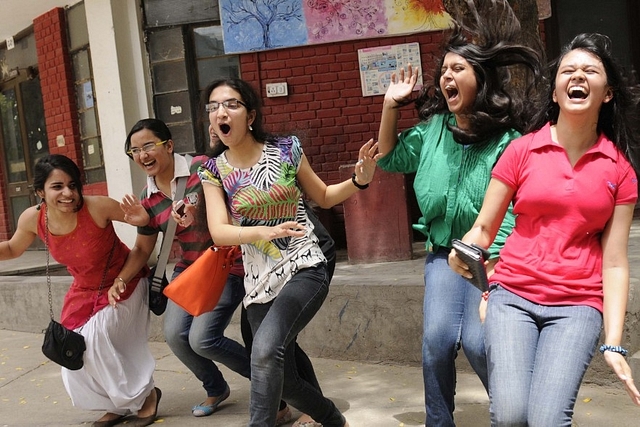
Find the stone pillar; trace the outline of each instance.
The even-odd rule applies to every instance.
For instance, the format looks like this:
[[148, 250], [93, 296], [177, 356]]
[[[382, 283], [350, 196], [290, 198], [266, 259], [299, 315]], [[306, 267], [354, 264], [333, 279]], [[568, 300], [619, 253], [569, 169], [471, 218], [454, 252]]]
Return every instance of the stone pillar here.
[[[348, 257], [350, 263], [370, 263], [409, 260], [412, 256], [412, 238], [409, 212], [408, 212], [405, 176], [399, 173], [390, 173], [377, 169], [374, 178], [368, 189], [360, 191], [352, 196], [343, 203]], [[350, 179], [354, 169], [354, 165], [342, 165], [340, 169], [341, 180]]]

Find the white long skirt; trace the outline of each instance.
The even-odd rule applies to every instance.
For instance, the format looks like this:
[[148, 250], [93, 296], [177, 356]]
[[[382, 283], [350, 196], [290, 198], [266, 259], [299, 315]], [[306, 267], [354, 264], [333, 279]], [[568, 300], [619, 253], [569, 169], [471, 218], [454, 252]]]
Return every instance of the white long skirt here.
[[142, 279], [131, 296], [125, 301], [117, 304], [116, 309], [109, 305], [98, 312], [84, 325], [75, 331], [84, 336], [86, 345], [83, 368], [75, 371], [62, 368], [62, 380], [74, 406], [88, 410], [99, 410], [122, 415], [137, 413], [154, 387], [153, 373], [155, 368], [155, 360], [152, 355], [148, 343], [148, 337], [150, 317], [148, 305], [148, 284], [146, 279]]

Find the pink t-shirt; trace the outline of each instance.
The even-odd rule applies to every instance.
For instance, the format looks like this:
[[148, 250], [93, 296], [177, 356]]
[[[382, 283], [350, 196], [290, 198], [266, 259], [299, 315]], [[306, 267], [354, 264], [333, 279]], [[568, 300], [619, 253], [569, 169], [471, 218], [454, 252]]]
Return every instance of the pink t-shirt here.
[[587, 305], [602, 311], [603, 300], [602, 283], [602, 258], [601, 235], [616, 205], [635, 204], [638, 195], [636, 174], [628, 161], [606, 136], [601, 135], [595, 145], [584, 154], [572, 169], [564, 148], [552, 141], [549, 123], [540, 130], [515, 140], [509, 145], [493, 170], [492, 176], [515, 190], [513, 202], [516, 224], [503, 249], [491, 280], [529, 301], [544, 305]]

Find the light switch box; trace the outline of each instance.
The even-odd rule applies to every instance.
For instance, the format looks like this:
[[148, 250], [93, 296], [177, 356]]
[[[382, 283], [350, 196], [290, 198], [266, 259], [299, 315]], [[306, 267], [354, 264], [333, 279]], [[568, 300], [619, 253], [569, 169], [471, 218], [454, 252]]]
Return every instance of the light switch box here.
[[288, 87], [286, 82], [281, 82], [279, 83], [270, 83], [266, 84], [267, 97], [271, 97], [288, 96]]

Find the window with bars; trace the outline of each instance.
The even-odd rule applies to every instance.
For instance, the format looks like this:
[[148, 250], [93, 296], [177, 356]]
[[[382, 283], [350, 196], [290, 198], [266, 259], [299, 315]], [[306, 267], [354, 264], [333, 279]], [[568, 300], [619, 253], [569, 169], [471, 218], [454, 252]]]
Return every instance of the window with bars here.
[[85, 173], [86, 183], [104, 182], [106, 178], [97, 109], [97, 105], [94, 94], [93, 76], [90, 55], [89, 39], [88, 35], [84, 2], [81, 2], [67, 9], [66, 13], [68, 30], [68, 39], [70, 56], [73, 68], [73, 76], [78, 110], [79, 126], [83, 157], [83, 165]]
[[240, 71], [238, 55], [224, 55], [222, 35], [217, 2], [209, 0], [193, 0], [182, 2], [177, 2], [170, 0], [144, 0], [146, 42], [150, 64], [155, 116], [165, 122], [171, 130], [177, 153], [203, 153], [208, 145], [207, 123], [202, 123], [203, 113], [198, 111], [199, 105], [200, 93], [213, 79], [223, 77], [239, 77]]

